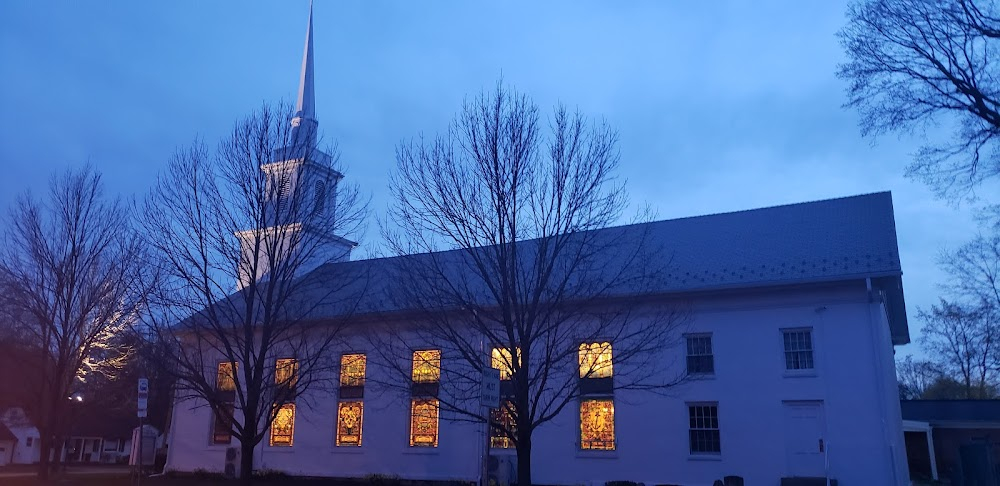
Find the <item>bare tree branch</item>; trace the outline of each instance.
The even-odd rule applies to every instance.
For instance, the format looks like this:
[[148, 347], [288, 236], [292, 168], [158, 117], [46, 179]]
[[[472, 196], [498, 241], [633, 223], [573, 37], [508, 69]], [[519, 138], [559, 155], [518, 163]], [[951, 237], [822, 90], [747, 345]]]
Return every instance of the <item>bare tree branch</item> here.
[[[492, 366], [507, 370], [504, 410], [513, 420], [492, 425], [517, 447], [519, 484], [530, 484], [531, 434], [581, 398], [581, 343], [612, 343], [614, 372], [607, 393], [625, 389], [663, 391], [683, 378], [669, 373], [668, 349], [674, 346], [685, 313], [637, 298], [650, 290], [663, 271], [656, 263], [665, 260], [648, 242], [645, 226], [608, 228], [619, 222], [628, 202], [623, 182], [615, 177], [619, 161], [618, 134], [603, 122], [593, 122], [558, 105], [546, 127], [540, 125], [538, 107], [527, 97], [505, 87], [501, 81], [494, 91], [470, 100], [445, 133], [431, 140], [418, 139], [397, 146], [397, 168], [389, 184], [395, 200], [382, 231], [393, 253], [406, 257], [394, 259], [398, 307], [414, 310], [413, 325], [379, 327], [370, 333], [388, 378], [377, 384], [410, 397], [412, 351], [431, 348], [441, 350], [440, 384], [433, 396], [450, 419], [481, 422], [492, 419], [479, 405], [479, 385], [484, 368]], [[583, 379], [593, 377], [597, 363], [584, 366]]]
[[[254, 448], [263, 439], [285, 404], [311, 406], [311, 393], [336, 387], [337, 347], [352, 311], [365, 290], [358, 266], [331, 266], [344, 271], [334, 278], [318, 279], [307, 272], [329, 262], [347, 259], [353, 243], [343, 237], [358, 232], [368, 208], [355, 186], [344, 184], [336, 167], [337, 157], [316, 149], [315, 136], [287, 123], [291, 112], [286, 106], [265, 106], [236, 124], [231, 134], [221, 141], [213, 154], [200, 140], [178, 152], [143, 206], [144, 234], [157, 255], [164, 283], [151, 299], [150, 328], [175, 351], [167, 367], [176, 379], [178, 397], [209, 406], [215, 416], [228, 421], [243, 450], [241, 476], [249, 482]], [[232, 390], [220, 390], [219, 363], [235, 368]], [[316, 308], [338, 301], [337, 317], [317, 318]], [[295, 359], [284, 369], [277, 359]]]
[[27, 192], [20, 196], [10, 212], [0, 263], [0, 273], [10, 293], [7, 297], [8, 311], [17, 319], [23, 341], [41, 356], [41, 374], [32, 412], [40, 430], [42, 455], [39, 474], [46, 478], [49, 468], [49, 450], [59, 448], [68, 426], [67, 399], [74, 389], [94, 375], [115, 376], [131, 353], [124, 335], [135, 323], [143, 301], [156, 279], [144, 272], [146, 250], [130, 226], [130, 216], [121, 200], [106, 198], [100, 174], [88, 166], [78, 170], [70, 170], [52, 179], [47, 200], [40, 201]]
[[909, 132], [940, 124], [954, 128], [950, 140], [931, 140], [920, 149], [907, 171], [909, 175], [925, 181], [942, 196], [960, 198], [972, 195], [975, 188], [1000, 175], [997, 138], [1000, 133], [1000, 81], [997, 77], [997, 42], [1000, 25], [996, 4], [974, 0], [861, 0], [848, 8], [848, 24], [838, 33], [849, 60], [838, 68], [838, 76], [849, 82], [847, 106], [859, 109], [863, 134], [875, 136], [890, 132]]

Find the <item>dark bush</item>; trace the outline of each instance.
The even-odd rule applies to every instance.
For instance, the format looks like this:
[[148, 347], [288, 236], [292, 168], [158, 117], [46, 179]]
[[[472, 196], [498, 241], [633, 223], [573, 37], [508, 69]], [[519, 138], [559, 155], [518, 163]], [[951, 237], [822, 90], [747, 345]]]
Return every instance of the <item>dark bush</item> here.
[[393, 475], [379, 474], [377, 473], [366, 476], [367, 484], [374, 486], [401, 486], [402, 482], [399, 476]]
[[255, 479], [263, 481], [286, 481], [291, 477], [286, 473], [280, 470], [266, 469], [261, 469], [263, 470], [254, 471], [253, 476]]

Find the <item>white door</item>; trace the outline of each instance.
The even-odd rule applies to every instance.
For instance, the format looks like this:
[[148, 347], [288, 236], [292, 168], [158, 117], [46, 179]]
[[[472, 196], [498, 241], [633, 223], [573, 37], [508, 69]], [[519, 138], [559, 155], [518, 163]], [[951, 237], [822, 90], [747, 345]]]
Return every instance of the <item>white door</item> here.
[[784, 402], [784, 425], [786, 450], [787, 476], [825, 477], [825, 454], [826, 450], [823, 405], [822, 401], [792, 401]]
[[8, 449], [10, 448], [9, 443], [5, 442], [0, 444], [0, 466], [6, 466], [9, 462], [9, 454]]

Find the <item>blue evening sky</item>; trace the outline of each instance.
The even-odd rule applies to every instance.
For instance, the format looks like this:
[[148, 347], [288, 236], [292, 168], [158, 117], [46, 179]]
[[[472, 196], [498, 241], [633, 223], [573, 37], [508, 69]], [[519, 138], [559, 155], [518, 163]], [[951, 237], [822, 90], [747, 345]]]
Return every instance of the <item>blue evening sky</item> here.
[[[941, 275], [934, 262], [939, 250], [964, 242], [975, 230], [968, 207], [956, 208], [934, 198], [925, 186], [902, 175], [918, 140], [889, 136], [873, 142], [860, 136], [855, 112], [842, 108], [845, 84], [833, 75], [843, 54], [834, 34], [844, 23], [845, 2], [743, 1], [689, 2], [402, 2], [317, 0], [314, 20], [318, 119], [325, 139], [339, 141], [346, 176], [372, 197], [374, 214], [385, 214], [387, 176], [394, 163], [394, 148], [401, 139], [442, 131], [460, 107], [464, 97], [492, 87], [500, 76], [547, 108], [561, 101], [591, 116], [603, 117], [621, 132], [622, 173], [636, 202], [649, 202], [664, 219], [889, 190], [893, 193], [909, 315], [935, 301]], [[306, 0], [49, 1], [7, 0], [0, 5], [0, 206], [6, 207], [21, 190], [43, 191], [52, 172], [89, 161], [104, 173], [109, 191], [141, 197], [176, 148], [199, 136], [213, 143], [239, 118], [265, 102], [295, 99], [308, 5]], [[359, 254], [380, 243], [372, 223]], [[920, 324], [911, 318], [911, 334], [916, 341]]]

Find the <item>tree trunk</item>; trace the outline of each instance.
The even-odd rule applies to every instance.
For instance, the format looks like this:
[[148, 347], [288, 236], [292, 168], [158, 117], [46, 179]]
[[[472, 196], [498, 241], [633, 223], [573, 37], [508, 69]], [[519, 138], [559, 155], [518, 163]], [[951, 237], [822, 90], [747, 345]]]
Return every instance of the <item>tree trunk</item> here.
[[[255, 382], [248, 379], [248, 386], [247, 399], [242, 411], [243, 415], [243, 424], [240, 436], [241, 450], [240, 481], [243, 486], [248, 486], [252, 485], [253, 463], [254, 459], [253, 455], [255, 446], [259, 443], [258, 433], [257, 410], [259, 403], [258, 399], [259, 389]], [[255, 376], [260, 376], [260, 370], [256, 370], [257, 372]]]
[[252, 484], [253, 476], [253, 463], [254, 443], [250, 440], [245, 441], [241, 440], [240, 443], [241, 451], [240, 474], [240, 484], [244, 486], [249, 486]]
[[44, 482], [49, 478], [50, 468], [50, 452], [53, 447], [53, 429], [50, 418], [52, 414], [50, 405], [49, 388], [49, 368], [43, 362], [40, 393], [36, 396], [40, 405], [37, 416], [35, 419], [39, 432], [41, 454], [38, 465], [38, 477]]
[[46, 481], [49, 477], [50, 456], [53, 445], [51, 436], [45, 431], [40, 432], [40, 456], [37, 474], [39, 479]]
[[53, 447], [53, 457], [50, 463], [50, 470], [58, 472], [66, 470], [66, 464], [69, 460], [68, 454], [65, 458], [63, 455], [65, 452], [66, 437], [62, 435], [56, 435], [52, 438], [54, 442]]
[[517, 457], [517, 486], [531, 486], [531, 441], [530, 432], [523, 432], [518, 431], [519, 439], [516, 447]]

